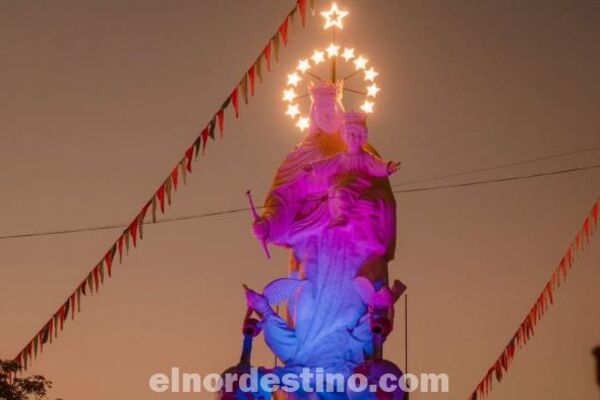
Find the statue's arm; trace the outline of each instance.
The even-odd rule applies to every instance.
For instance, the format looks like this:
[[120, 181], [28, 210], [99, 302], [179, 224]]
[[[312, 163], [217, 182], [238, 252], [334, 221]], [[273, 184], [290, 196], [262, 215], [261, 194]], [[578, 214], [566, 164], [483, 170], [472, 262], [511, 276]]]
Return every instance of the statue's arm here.
[[399, 164], [393, 161], [384, 160], [374, 155], [367, 155], [371, 159], [367, 163], [368, 169], [370, 174], [374, 176], [383, 177], [389, 176], [397, 171]]

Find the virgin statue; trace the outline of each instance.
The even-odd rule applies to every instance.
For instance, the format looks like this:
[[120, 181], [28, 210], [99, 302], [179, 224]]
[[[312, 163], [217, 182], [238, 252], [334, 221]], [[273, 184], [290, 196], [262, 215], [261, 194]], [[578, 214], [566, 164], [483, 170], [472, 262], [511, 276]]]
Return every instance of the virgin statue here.
[[[383, 161], [373, 147], [366, 142], [367, 132], [365, 115], [358, 113], [345, 113], [342, 104], [342, 82], [327, 82], [309, 87], [311, 101], [308, 134], [285, 158], [278, 169], [265, 202], [263, 215], [253, 224], [253, 233], [262, 241], [290, 249], [290, 277], [275, 281], [273, 287], [262, 295], [251, 290], [247, 292], [248, 304], [259, 313], [267, 344], [284, 365], [279, 371], [293, 371], [303, 368], [319, 368], [347, 376], [373, 352], [372, 340], [366, 301], [357, 288], [356, 280], [369, 280], [375, 292], [388, 286], [388, 264], [394, 257], [396, 238], [395, 200], [387, 176], [396, 171], [398, 164]], [[287, 301], [287, 319], [280, 317], [270, 306], [283, 300]]]

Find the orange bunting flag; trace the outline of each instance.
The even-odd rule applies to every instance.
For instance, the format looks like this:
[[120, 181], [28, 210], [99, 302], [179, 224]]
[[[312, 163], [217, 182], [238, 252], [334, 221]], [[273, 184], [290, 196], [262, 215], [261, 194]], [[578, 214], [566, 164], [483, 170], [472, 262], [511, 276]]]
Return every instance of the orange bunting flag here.
[[263, 54], [267, 63], [267, 71], [270, 72], [271, 70], [271, 41], [269, 40], [266, 46], [263, 51]]
[[302, 26], [304, 28], [306, 25], [306, 0], [298, 0], [297, 2], [297, 6], [300, 13]]
[[256, 73], [257, 76], [260, 84], [263, 80], [262, 71], [262, 58], [263, 57], [259, 56], [256, 61], [254, 65], [255, 65]]
[[288, 32], [289, 18], [285, 18], [284, 22], [283, 22], [279, 28], [279, 32], [281, 35], [281, 36], [284, 46], [287, 46], [288, 36]]

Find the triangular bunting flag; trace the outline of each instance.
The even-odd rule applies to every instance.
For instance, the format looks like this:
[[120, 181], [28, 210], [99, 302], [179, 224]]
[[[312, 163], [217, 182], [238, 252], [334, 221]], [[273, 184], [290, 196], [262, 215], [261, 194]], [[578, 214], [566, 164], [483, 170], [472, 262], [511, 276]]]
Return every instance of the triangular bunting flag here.
[[256, 74], [260, 83], [264, 82], [263, 81], [262, 68], [262, 58], [263, 57], [259, 56], [256, 61], [255, 64]]
[[263, 51], [263, 54], [267, 63], [267, 71], [270, 72], [271, 70], [271, 40], [269, 40], [266, 46]]
[[158, 198], [161, 212], [162, 213], [164, 214], [165, 210], [165, 184], [163, 183], [159, 188], [156, 193], [156, 197]]
[[129, 232], [131, 236], [132, 242], [133, 240], [133, 246], [135, 247], [137, 246], [137, 242], [138, 222], [138, 217], [136, 217], [132, 222], [129, 227]]
[[224, 110], [222, 107], [217, 113], [216, 115], [220, 134], [221, 137], [223, 137], [224, 127]]
[[216, 117], [216, 115], [210, 120], [209, 124], [208, 129], [209, 127], [209, 137], [214, 140], [215, 138]]
[[186, 163], [185, 161], [185, 166], [188, 172], [192, 173], [192, 161], [194, 149], [192, 145], [191, 147], [188, 148], [185, 153], [185, 157]]
[[242, 95], [243, 100], [246, 105], [248, 104], [248, 81], [247, 74], [245, 74], [239, 85]]
[[279, 32], [281, 36], [284, 46], [287, 46], [288, 36], [288, 28], [289, 18], [285, 18], [284, 22], [283, 22], [279, 28]]
[[170, 176], [173, 186], [173, 187], [176, 191], [178, 187], [178, 173], [179, 171], [178, 164], [172, 171]]
[[250, 90], [251, 96], [254, 96], [255, 90], [255, 68], [254, 64], [249, 68], [248, 72], [248, 76], [250, 85]]
[[273, 49], [275, 58], [275, 62], [278, 63], [279, 61], [279, 31], [272, 37]]
[[206, 127], [205, 127], [201, 133], [202, 145], [202, 153], [204, 154], [208, 140], [209, 134], [208, 126]]
[[236, 118], [239, 118], [239, 98], [238, 100], [239, 89], [237, 85], [234, 90], [232, 92], [230, 96], [234, 109]]
[[306, 25], [306, 0], [298, 0], [297, 2], [297, 6], [300, 13], [302, 26], [304, 28]]

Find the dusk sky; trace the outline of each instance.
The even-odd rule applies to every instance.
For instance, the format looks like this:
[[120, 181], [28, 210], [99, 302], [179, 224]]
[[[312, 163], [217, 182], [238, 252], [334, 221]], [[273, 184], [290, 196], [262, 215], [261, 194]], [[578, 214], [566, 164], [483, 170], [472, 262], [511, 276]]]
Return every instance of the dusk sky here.
[[[257, 0], [3, 1], [0, 11], [0, 236], [123, 224], [130, 221], [163, 180], [263, 48], [295, 1]], [[381, 90], [369, 123], [369, 139], [385, 159], [402, 160], [401, 171], [390, 179], [394, 190], [398, 190], [491, 179], [600, 164], [600, 150], [447, 179], [402, 185], [407, 182], [600, 146], [600, 1], [452, 1], [338, 0], [338, 4], [350, 12], [338, 42], [354, 47], [376, 67]], [[411, 400], [466, 399], [517, 329], [600, 193], [600, 168], [580, 172], [483, 185], [397, 194], [397, 251], [389, 273], [409, 286], [409, 372], [448, 373], [450, 394], [412, 393]], [[272, 279], [287, 275], [287, 251], [271, 246], [272, 260], [267, 260], [251, 231], [251, 213], [243, 212], [145, 226], [143, 239], [93, 297], [85, 297], [80, 313], [26, 373], [43, 375], [54, 382], [53, 399], [213, 399], [213, 394], [152, 393], [147, 384], [150, 375], [177, 367], [186, 372], [219, 373], [238, 362], [241, 343], [240, 327], [245, 311], [242, 283], [259, 290]], [[280, 58], [236, 121], [227, 110], [224, 138], [211, 141], [164, 217], [176, 217], [247, 207], [244, 191], [251, 189], [257, 203], [262, 203], [279, 162], [303, 137], [284, 114], [281, 92], [298, 61], [331, 42], [317, 13], [302, 30], [298, 18]], [[489, 399], [598, 399], [593, 348], [600, 344], [600, 245], [597, 233], [576, 263], [530, 343], [519, 352], [504, 382], [495, 385]], [[122, 228], [0, 240], [0, 360], [14, 357], [106, 252]], [[396, 328], [384, 346], [384, 356], [405, 369], [403, 299], [396, 310]], [[272, 367], [273, 358], [259, 336], [252, 363]], [[318, 12], [331, 3], [317, 0]]]

